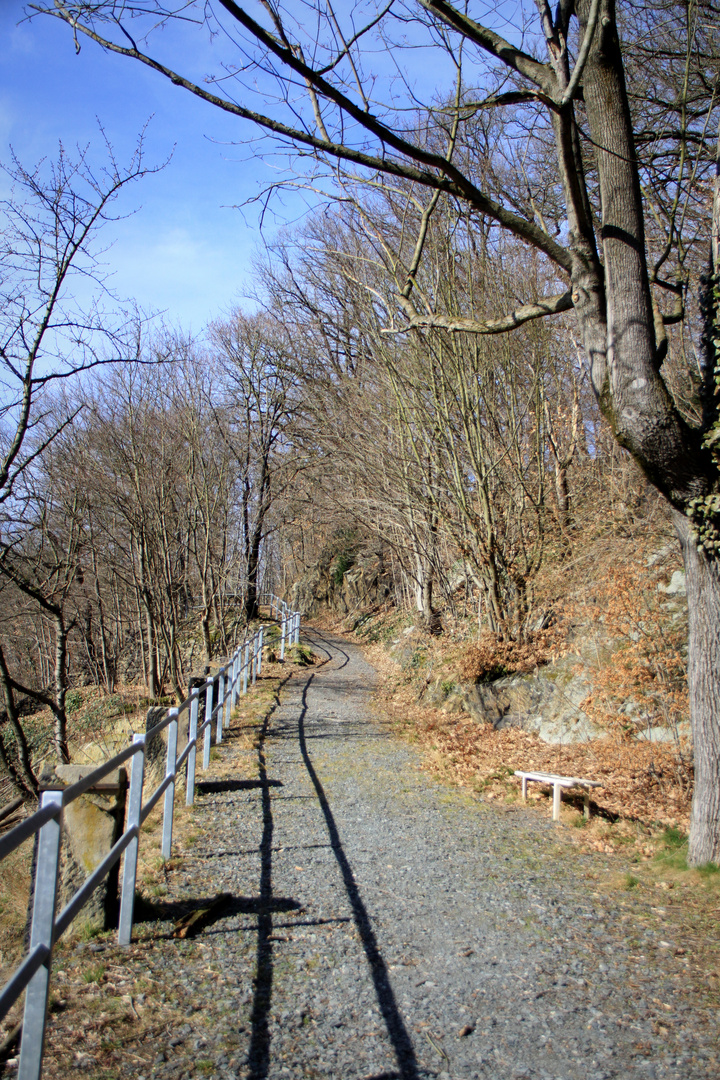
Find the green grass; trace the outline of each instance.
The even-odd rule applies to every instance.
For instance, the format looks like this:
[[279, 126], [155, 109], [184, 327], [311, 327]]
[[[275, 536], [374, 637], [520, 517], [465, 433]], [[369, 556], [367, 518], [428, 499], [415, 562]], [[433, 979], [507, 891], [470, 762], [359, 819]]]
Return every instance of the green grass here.
[[688, 839], [686, 835], [676, 827], [670, 826], [665, 829], [661, 839], [663, 847], [655, 856], [655, 861], [663, 865], [677, 870], [684, 871], [688, 869], [687, 859]]
[[636, 877], [630, 873], [625, 873], [624, 878], [624, 889], [631, 890], [635, 888], [640, 884], [640, 880]]
[[305, 666], [312, 664], [314, 655], [310, 649], [301, 643], [289, 647], [286, 654], [295, 663]]
[[712, 862], [693, 868], [689, 867], [687, 862], [688, 846], [688, 836], [676, 827], [667, 827], [664, 831], [662, 838], [663, 847], [655, 856], [655, 863], [680, 871], [696, 870], [704, 879], [714, 880], [716, 875], [720, 874], [720, 866]]
[[82, 974], [83, 981], [87, 984], [96, 983], [100, 981], [106, 970], [106, 965], [102, 964], [98, 964], [89, 967], [84, 970]]

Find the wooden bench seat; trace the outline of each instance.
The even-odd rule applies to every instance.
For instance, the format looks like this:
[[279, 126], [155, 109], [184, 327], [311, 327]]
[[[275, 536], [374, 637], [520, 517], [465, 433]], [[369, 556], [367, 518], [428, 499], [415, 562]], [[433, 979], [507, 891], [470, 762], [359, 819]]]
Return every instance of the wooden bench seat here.
[[521, 778], [522, 784], [522, 797], [525, 802], [527, 798], [527, 784], [530, 780], [553, 786], [553, 820], [559, 820], [560, 815], [561, 793], [563, 788], [580, 787], [584, 789], [584, 816], [587, 821], [590, 816], [590, 789], [602, 786], [599, 782], [576, 777], [571, 777], [541, 772], [531, 772], [515, 770], [515, 775]]

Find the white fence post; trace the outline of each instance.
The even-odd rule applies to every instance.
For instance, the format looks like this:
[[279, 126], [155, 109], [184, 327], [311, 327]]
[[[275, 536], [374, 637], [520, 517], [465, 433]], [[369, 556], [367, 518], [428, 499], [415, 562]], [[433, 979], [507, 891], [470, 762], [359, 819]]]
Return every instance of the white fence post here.
[[206, 697], [204, 722], [205, 726], [204, 731], [203, 754], [203, 769], [207, 770], [209, 766], [211, 741], [212, 718], [213, 696], [213, 677], [209, 674], [206, 679]]
[[[187, 757], [186, 784], [186, 805], [191, 806], [194, 802], [194, 797], [196, 762], [196, 745], [192, 745]], [[189, 713], [188, 742], [192, 743], [197, 737], [197, 725], [199, 701], [199, 688], [196, 687], [191, 691]]]
[[232, 681], [232, 687], [230, 703], [231, 710], [237, 703], [239, 695], [238, 688], [240, 669], [242, 645], [236, 651], [233, 658]]
[[227, 668], [228, 674], [226, 678], [226, 684], [223, 711], [223, 727], [229, 728], [233, 702], [234, 674], [234, 659]]
[[138, 751], [133, 755], [128, 800], [126, 830], [135, 829], [135, 835], [129, 843], [124, 856], [120, 913], [118, 931], [118, 945], [129, 945], [131, 940], [138, 856], [140, 820], [141, 816], [145, 755], [145, 734], [134, 734], [132, 743], [138, 745]]
[[250, 642], [245, 642], [245, 659], [243, 669], [243, 688], [242, 693], [246, 695], [247, 690], [250, 660]]
[[162, 844], [162, 855], [164, 859], [169, 859], [171, 855], [175, 790], [175, 778], [177, 758], [178, 726], [178, 708], [173, 708], [168, 711], [171, 718], [168, 726], [166, 768], [166, 778], [172, 776], [172, 781], [165, 790], [164, 801], [164, 810]]
[[281, 641], [280, 660], [284, 661], [285, 654], [286, 636], [286, 618], [283, 612], [281, 620]]
[[52, 962], [52, 951], [61, 832], [61, 821], [62, 791], [47, 791], [42, 794], [41, 808], [55, 804], [58, 808], [58, 816], [45, 823], [41, 828], [38, 839], [37, 862], [33, 907], [30, 952], [38, 946], [44, 946], [48, 951], [48, 956], [33, 976], [26, 989], [20, 1060], [18, 1074], [24, 1080], [39, 1080], [41, 1072], [50, 975]]
[[258, 643], [257, 662], [257, 674], [260, 675], [262, 666], [262, 654], [264, 635], [264, 627], [261, 627], [258, 632], [259, 639]]
[[224, 708], [225, 676], [226, 668], [222, 667], [218, 675], [218, 692], [216, 708], [216, 742], [218, 745], [222, 742], [223, 736], [223, 718]]

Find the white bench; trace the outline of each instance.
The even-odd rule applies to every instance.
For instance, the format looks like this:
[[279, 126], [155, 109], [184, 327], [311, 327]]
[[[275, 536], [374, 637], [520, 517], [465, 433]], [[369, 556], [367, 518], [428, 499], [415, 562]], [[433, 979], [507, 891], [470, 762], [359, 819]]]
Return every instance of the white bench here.
[[553, 786], [553, 821], [559, 820], [560, 815], [561, 793], [563, 788], [580, 787], [584, 789], [584, 816], [587, 821], [590, 816], [590, 789], [601, 786], [600, 782], [574, 777], [570, 777], [541, 772], [528, 772], [516, 770], [514, 774], [522, 779], [522, 797], [524, 802], [527, 798], [527, 784], [530, 780]]

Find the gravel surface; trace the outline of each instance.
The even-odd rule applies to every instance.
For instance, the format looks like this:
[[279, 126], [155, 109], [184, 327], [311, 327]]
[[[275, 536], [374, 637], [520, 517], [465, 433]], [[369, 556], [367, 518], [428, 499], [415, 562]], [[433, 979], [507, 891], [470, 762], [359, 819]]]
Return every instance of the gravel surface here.
[[535, 811], [489, 806], [420, 772], [416, 753], [371, 719], [369, 695], [374, 674], [357, 647], [323, 632], [307, 630], [304, 637], [327, 662], [288, 682], [262, 733], [257, 779], [207, 783], [197, 800], [202, 837], [170, 880], [171, 900], [230, 892], [233, 899], [195, 941], [160, 940], [142, 945], [142, 964], [149, 977], [180, 989], [187, 1005], [185, 1024], [160, 1036], [150, 1068], [129, 1056], [116, 1075], [152, 1078], [306, 1078], [532, 1078], [607, 1080], [612, 1077], [695, 1079], [717, 1076], [717, 1015], [686, 993], [689, 957], [638, 916], [635, 900], [620, 901], [602, 887], [607, 863], [558, 842], [555, 826]]

